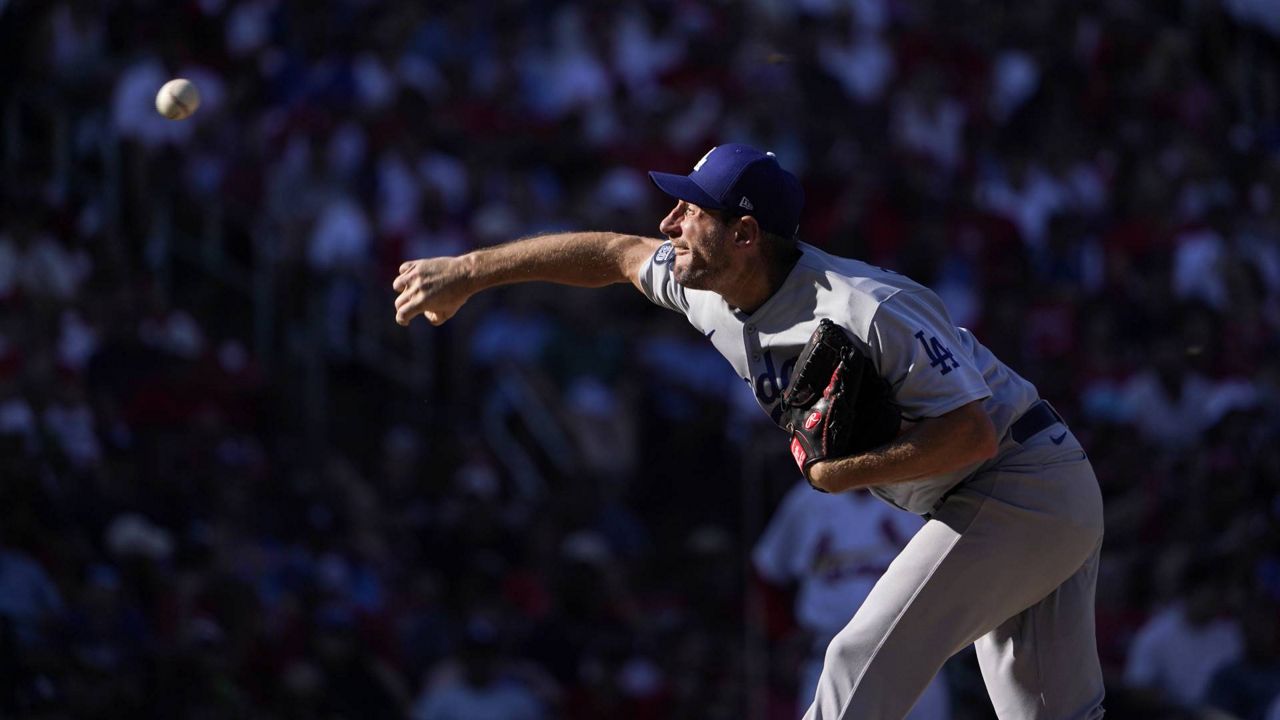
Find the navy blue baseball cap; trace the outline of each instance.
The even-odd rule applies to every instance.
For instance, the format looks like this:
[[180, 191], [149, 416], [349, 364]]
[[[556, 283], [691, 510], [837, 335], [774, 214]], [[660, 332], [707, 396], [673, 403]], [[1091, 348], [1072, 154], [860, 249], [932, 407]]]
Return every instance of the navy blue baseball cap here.
[[798, 179], [780, 166], [774, 155], [743, 144], [727, 144], [712, 148], [695, 166], [689, 176], [652, 171], [648, 174], [658, 188], [672, 197], [690, 202], [701, 207], [755, 217], [763, 229], [787, 239], [795, 238], [804, 202], [804, 194]]

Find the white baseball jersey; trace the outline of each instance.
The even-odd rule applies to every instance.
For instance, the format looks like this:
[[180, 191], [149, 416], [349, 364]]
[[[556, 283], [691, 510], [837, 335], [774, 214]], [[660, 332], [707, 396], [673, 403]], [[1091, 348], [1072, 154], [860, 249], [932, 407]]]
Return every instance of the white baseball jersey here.
[[[981, 399], [1001, 438], [1014, 420], [1037, 400], [1036, 388], [1004, 365], [965, 329], [956, 327], [936, 293], [904, 276], [857, 260], [834, 256], [804, 243], [797, 243], [802, 255], [780, 288], [751, 315], [732, 307], [717, 293], [682, 287], [671, 274], [675, 253], [670, 243], [663, 243], [640, 269], [640, 286], [652, 302], [684, 314], [692, 325], [708, 338], [754, 391], [758, 402], [777, 424], [782, 418], [781, 396], [799, 355], [821, 318], [828, 318], [845, 330], [891, 386], [893, 398], [908, 421], [936, 417]], [[941, 476], [871, 488], [878, 497], [916, 514], [927, 514], [946, 491], [981, 466], [977, 463]]]
[[801, 626], [827, 641], [846, 625], [893, 560], [923, 523], [922, 519], [896, 510], [861, 492], [831, 495], [814, 492], [805, 482], [799, 482], [785, 497], [753, 550], [753, 562], [761, 576], [773, 583], [799, 582], [794, 614]]

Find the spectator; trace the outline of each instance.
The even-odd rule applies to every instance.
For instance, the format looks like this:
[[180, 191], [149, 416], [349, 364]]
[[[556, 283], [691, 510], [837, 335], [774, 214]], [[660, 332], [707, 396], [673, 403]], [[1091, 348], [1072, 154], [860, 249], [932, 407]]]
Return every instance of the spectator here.
[[1207, 700], [1206, 693], [1214, 673], [1227, 664], [1237, 661], [1243, 652], [1244, 641], [1239, 622], [1224, 614], [1227, 584], [1218, 561], [1213, 559], [1197, 559], [1184, 572], [1179, 595], [1176, 601], [1150, 618], [1135, 637], [1125, 670], [1125, 681], [1134, 687], [1147, 689], [1184, 707], [1198, 707]]
[[1280, 699], [1280, 625], [1277, 621], [1277, 609], [1273, 604], [1264, 600], [1255, 600], [1246, 610], [1243, 620], [1244, 652], [1239, 660], [1225, 664], [1214, 673], [1206, 695], [1207, 704], [1243, 720], [1266, 720], [1267, 709], [1274, 700]]
[[539, 720], [545, 713], [533, 693], [517, 679], [505, 674], [497, 630], [484, 620], [473, 619], [468, 626], [454, 667], [442, 668], [423, 690], [413, 707], [412, 716], [415, 720]]
[[16, 544], [11, 532], [16, 524], [16, 518], [8, 517], [5, 522], [6, 528], [0, 528], [0, 618], [12, 630], [19, 649], [35, 647], [51, 640], [50, 633], [63, 612], [63, 598], [49, 575], [35, 559]]

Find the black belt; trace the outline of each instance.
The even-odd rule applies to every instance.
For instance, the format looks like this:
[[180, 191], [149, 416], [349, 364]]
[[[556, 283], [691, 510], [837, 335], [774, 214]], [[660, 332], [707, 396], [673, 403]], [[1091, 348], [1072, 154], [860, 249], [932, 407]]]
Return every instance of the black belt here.
[[1053, 425], [1064, 421], [1047, 401], [1038, 399], [1010, 428], [1010, 437], [1016, 442], [1021, 444], [1034, 435]]
[[[1009, 432], [1010, 437], [1016, 442], [1021, 444], [1036, 434], [1059, 422], [1066, 423], [1046, 400], [1038, 400], [1011, 425]], [[932, 519], [933, 515], [945, 502], [951, 495], [972, 479], [975, 475], [970, 475], [949, 489], [942, 495], [929, 512], [922, 515], [926, 520]]]

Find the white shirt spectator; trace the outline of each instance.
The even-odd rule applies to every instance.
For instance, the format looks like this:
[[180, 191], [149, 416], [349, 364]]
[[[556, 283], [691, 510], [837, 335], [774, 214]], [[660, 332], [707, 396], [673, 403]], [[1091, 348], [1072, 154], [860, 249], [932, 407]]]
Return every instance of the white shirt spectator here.
[[138, 338], [149, 347], [157, 348], [176, 356], [194, 360], [202, 354], [206, 345], [203, 333], [195, 318], [183, 310], [172, 308], [161, 315], [144, 318], [138, 325]]
[[0, 615], [5, 617], [13, 623], [19, 646], [30, 646], [40, 640], [41, 625], [61, 611], [63, 604], [60, 594], [47, 573], [37, 562], [24, 553], [13, 549], [0, 547]]
[[49, 434], [55, 438], [60, 448], [74, 468], [89, 469], [101, 459], [101, 447], [94, 428], [93, 414], [88, 405], [82, 401], [50, 404], [43, 412], [42, 421]]
[[584, 39], [592, 32], [586, 29], [579, 8], [566, 6], [558, 11], [553, 19], [553, 39], [551, 48], [530, 49], [522, 58], [519, 65], [525, 90], [524, 97], [533, 110], [544, 117], [559, 118], [575, 110], [590, 107], [598, 103], [608, 102], [611, 89], [611, 79], [605, 66]]
[[897, 129], [897, 141], [903, 148], [930, 158], [946, 171], [955, 171], [963, 160], [963, 133], [966, 122], [966, 113], [961, 103], [945, 95], [931, 102], [915, 94], [908, 94], [901, 97], [895, 106], [893, 127]]
[[410, 164], [398, 151], [389, 151], [382, 154], [377, 163], [377, 221], [379, 230], [384, 233], [406, 232], [414, 224], [421, 196], [421, 185]]
[[1275, 37], [1280, 38], [1280, 12], [1276, 11], [1274, 0], [1223, 0], [1223, 6], [1239, 23], [1254, 25], [1268, 32]]
[[356, 93], [360, 107], [370, 111], [382, 110], [388, 107], [395, 101], [399, 86], [399, 79], [386, 65], [378, 55], [372, 52], [365, 52], [358, 55], [354, 60], [352, 69], [356, 88]]
[[439, 193], [444, 202], [446, 209], [451, 213], [459, 212], [466, 207], [469, 197], [468, 189], [471, 183], [467, 166], [456, 157], [442, 152], [435, 152], [422, 157], [417, 166], [417, 171], [425, 184]]
[[685, 52], [681, 36], [664, 37], [654, 33], [645, 14], [636, 5], [624, 4], [615, 17], [613, 39], [613, 66], [631, 93], [640, 96], [647, 96], [658, 90], [657, 78], [683, 60]]
[[411, 713], [412, 720], [538, 720], [543, 717], [539, 703], [533, 695], [520, 685], [495, 682], [483, 688], [476, 688], [461, 682], [426, 690], [415, 703]]
[[863, 492], [829, 495], [816, 492], [805, 483], [797, 483], [785, 497], [753, 552], [753, 564], [764, 578], [774, 583], [800, 582], [796, 602], [796, 615], [802, 627], [832, 637], [847, 623], [888, 566], [924, 522], [918, 516], [895, 509]]
[[1239, 625], [1233, 620], [1215, 619], [1198, 628], [1188, 623], [1181, 605], [1174, 605], [1153, 616], [1138, 633], [1130, 650], [1125, 671], [1125, 683], [1133, 686], [1162, 690], [1171, 700], [1190, 706], [1200, 703], [1214, 672], [1225, 663], [1238, 659], [1243, 651], [1243, 639]]
[[113, 101], [113, 120], [117, 134], [123, 139], [137, 141], [149, 147], [156, 147], [169, 142], [183, 142], [190, 136], [192, 123], [168, 121], [155, 111], [154, 98], [157, 91], [169, 79], [159, 60], [148, 56], [137, 61], [122, 71], [115, 89]]
[[1196, 373], [1187, 373], [1183, 378], [1180, 396], [1175, 399], [1168, 394], [1155, 371], [1148, 370], [1135, 375], [1126, 382], [1120, 393], [1120, 418], [1135, 425], [1145, 438], [1158, 443], [1173, 446], [1194, 442], [1210, 422], [1209, 403], [1214, 394], [1214, 383]]
[[1007, 49], [1000, 52], [992, 65], [992, 86], [989, 104], [991, 115], [998, 123], [1003, 124], [1029, 99], [1034, 95], [1040, 84], [1040, 73], [1039, 66], [1029, 54], [1021, 50]]
[[81, 250], [73, 251], [68, 249], [50, 235], [41, 234], [32, 241], [20, 260], [18, 281], [23, 285], [25, 291], [32, 296], [67, 301], [74, 300], [83, 281], [91, 272], [91, 262], [87, 253]]
[[819, 50], [819, 58], [823, 68], [838, 81], [849, 96], [862, 103], [869, 104], [879, 101], [895, 73], [896, 65], [891, 48], [880, 36], [873, 33], [859, 31], [848, 45], [825, 43]]
[[1022, 239], [1031, 248], [1040, 249], [1044, 246], [1051, 217], [1064, 207], [1068, 195], [1062, 183], [1038, 166], [1032, 165], [1025, 169], [1025, 175], [1021, 182], [1015, 182], [1007, 176], [1001, 177], [979, 188], [979, 199], [986, 208], [1010, 220], [1018, 229]]
[[348, 121], [340, 124], [331, 135], [326, 150], [326, 160], [328, 169], [334, 177], [352, 178], [360, 172], [365, 160], [368, 144], [364, 128], [355, 122]]
[[1060, 178], [1067, 196], [1067, 204], [1075, 210], [1088, 214], [1099, 213], [1105, 209], [1109, 200], [1108, 193], [1107, 180], [1099, 163], [1082, 160], [1072, 165]]
[[1175, 254], [1172, 279], [1173, 289], [1180, 298], [1201, 300], [1216, 310], [1225, 310], [1228, 302], [1228, 292], [1221, 270], [1225, 257], [1225, 243], [1217, 232], [1207, 228], [1184, 233], [1175, 240], [1177, 247]]
[[105, 22], [90, 9], [73, 9], [73, 3], [64, 2], [50, 13], [49, 53], [48, 58], [60, 77], [74, 80], [77, 73], [83, 73], [95, 63], [102, 62], [105, 39]]
[[[22, 437], [26, 451], [32, 454], [39, 446], [39, 435], [37, 429], [36, 416], [29, 402], [21, 396], [14, 396], [0, 400], [0, 436], [7, 435], [14, 435]], [[8, 340], [0, 337], [0, 346], [8, 344]]]
[[319, 270], [337, 270], [342, 266], [358, 262], [365, 258], [371, 244], [371, 229], [362, 209], [352, 198], [343, 196], [330, 203], [322, 212], [317, 221], [309, 243], [308, 260], [313, 268]]
[[271, 14], [278, 3], [277, 0], [241, 0], [228, 13], [225, 29], [226, 48], [229, 56], [233, 58], [241, 58], [246, 57], [263, 49], [269, 41], [271, 32]]

